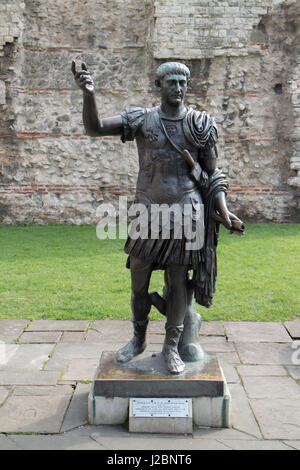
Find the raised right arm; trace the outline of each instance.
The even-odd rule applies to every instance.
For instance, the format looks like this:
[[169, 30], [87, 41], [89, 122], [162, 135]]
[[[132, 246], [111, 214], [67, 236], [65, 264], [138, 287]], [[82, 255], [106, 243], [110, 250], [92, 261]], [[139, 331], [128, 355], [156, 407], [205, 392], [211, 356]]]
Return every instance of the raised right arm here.
[[76, 66], [74, 61], [72, 61], [72, 70], [76, 83], [83, 92], [83, 121], [86, 133], [88, 135], [93, 137], [109, 135], [121, 135], [123, 130], [123, 123], [121, 115], [117, 115], [112, 117], [101, 119], [99, 120], [94, 90], [95, 88], [90, 72], [88, 71], [85, 63], [82, 63], [82, 70], [76, 72]]

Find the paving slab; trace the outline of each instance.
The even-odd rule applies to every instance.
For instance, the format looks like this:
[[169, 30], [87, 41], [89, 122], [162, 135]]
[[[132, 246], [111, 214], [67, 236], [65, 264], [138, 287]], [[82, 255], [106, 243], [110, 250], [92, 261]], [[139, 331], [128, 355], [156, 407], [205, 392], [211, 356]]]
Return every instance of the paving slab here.
[[[90, 323], [89, 329], [98, 331], [98, 333], [107, 335], [107, 338], [114, 340], [122, 335], [122, 337], [131, 337], [133, 332], [133, 326], [130, 320], [97, 320]], [[147, 334], [165, 334], [165, 324], [166, 320], [164, 318], [162, 321], [150, 320], [147, 330]]]
[[206, 440], [210, 439], [221, 440], [225, 442], [227, 440], [256, 440], [256, 438], [249, 434], [235, 429], [234, 427], [228, 428], [224, 428], [220, 429], [216, 428], [203, 428], [199, 427], [198, 429], [193, 432], [194, 439], [206, 439]]
[[0, 450], [21, 450], [23, 449], [16, 444], [11, 438], [3, 434], [0, 434]]
[[[119, 337], [125, 335], [132, 334], [133, 330], [133, 326], [131, 321], [125, 320], [97, 320], [90, 323], [89, 329], [95, 330], [109, 338], [116, 341]], [[148, 331], [150, 332], [150, 327], [148, 327]], [[151, 324], [151, 320], [149, 324]]]
[[297, 380], [300, 380], [300, 365], [296, 365], [294, 366], [287, 366], [287, 369], [292, 377]]
[[292, 355], [294, 351], [292, 348], [292, 343], [265, 343], [243, 342], [235, 342], [236, 347], [242, 363], [247, 364], [255, 364], [259, 365], [268, 364], [293, 364]]
[[60, 341], [65, 342], [81, 342], [85, 340], [85, 332], [81, 331], [64, 331], [62, 337]]
[[18, 344], [14, 344], [0, 343], [0, 370], [5, 368], [5, 367], [11, 358], [15, 355], [19, 348]]
[[250, 399], [250, 403], [263, 435], [264, 439], [285, 440], [300, 440], [300, 415], [299, 398], [276, 398], [272, 399], [268, 398], [269, 399]]
[[299, 318], [292, 321], [283, 322], [285, 327], [288, 331], [290, 335], [293, 339], [300, 339], [300, 318]]
[[101, 353], [108, 347], [104, 344], [95, 343], [77, 342], [63, 342], [57, 344], [54, 351], [53, 355], [47, 363], [44, 369], [47, 370], [67, 370], [69, 362], [73, 359], [88, 359], [86, 358], [100, 359]]
[[[116, 437], [125, 437], [133, 439], [137, 437], [141, 437], [145, 439], [153, 437], [153, 434], [149, 433], [145, 433], [141, 434], [137, 433], [129, 432], [128, 423], [123, 424], [115, 425], [104, 424], [106, 425], [89, 425], [81, 426], [78, 430], [85, 435], [90, 436], [94, 433], [103, 437], [110, 437], [112, 440]], [[170, 434], [164, 434], [160, 435], [163, 439], [168, 438], [178, 439], [183, 436], [174, 434], [168, 433]]]
[[64, 415], [69, 404], [69, 397], [62, 395], [60, 396], [10, 396], [0, 409], [0, 432], [25, 432], [48, 433], [59, 433], [62, 423]]
[[248, 342], [261, 342], [284, 343], [291, 342], [292, 340], [284, 327], [281, 323], [275, 322], [233, 322], [229, 321], [224, 323], [225, 330], [229, 341]]
[[284, 376], [288, 375], [286, 370], [283, 366], [279, 365], [238, 365], [237, 368], [239, 373], [242, 377], [253, 376], [258, 376], [256, 377], [263, 376], [261, 377], [270, 376]]
[[65, 381], [61, 379], [59, 379], [57, 383], [57, 385], [67, 385], [73, 387], [73, 389], [75, 389], [77, 384], [77, 382], [75, 381]]
[[300, 440], [296, 441], [282, 441], [287, 445], [291, 447], [291, 448], [296, 450], [300, 450]]
[[250, 440], [237, 441], [233, 440], [225, 440], [227, 441], [219, 440], [233, 450], [290, 450], [292, 448], [280, 441]]
[[98, 443], [87, 435], [83, 435], [77, 432], [78, 433], [68, 433], [57, 435], [11, 435], [10, 440], [14, 442], [15, 445], [24, 450], [104, 450], [104, 448]]
[[160, 344], [162, 347], [162, 345], [164, 341], [165, 335], [159, 334], [148, 334], [147, 337], [147, 344]]
[[0, 319], [0, 341], [2, 341], [6, 343], [12, 343], [21, 335], [23, 331], [30, 322], [30, 320], [24, 319]]
[[86, 424], [88, 423], [88, 395], [90, 390], [91, 384], [83, 384], [79, 383], [76, 387], [75, 391], [65, 417], [61, 428], [61, 432], [64, 432]]
[[125, 344], [131, 339], [133, 335], [132, 331], [127, 331], [115, 333], [110, 331], [106, 333], [104, 332], [100, 332], [94, 329], [89, 329], [86, 335], [86, 337], [85, 341], [89, 343], [96, 343], [100, 344], [104, 342], [108, 344], [112, 345], [116, 343], [116, 341], [120, 342], [121, 341]]
[[227, 383], [240, 383], [240, 378], [237, 372], [236, 368], [237, 367], [232, 364], [228, 364], [224, 362], [220, 361], [220, 364], [224, 374]]
[[[156, 321], [150, 320], [150, 321], [148, 325], [148, 329], [147, 330], [148, 334], [160, 334], [165, 335], [165, 325], [166, 321], [165, 317], [162, 317], [162, 321], [160, 321], [154, 320]], [[132, 332], [132, 329], [131, 330]]]
[[0, 371], [0, 385], [4, 386], [15, 385], [37, 385], [35, 386], [44, 385], [56, 385], [58, 379], [60, 375], [60, 371], [27, 371], [23, 372], [5, 371]]
[[298, 399], [300, 404], [300, 388], [296, 382], [292, 378], [288, 377], [273, 377], [268, 376], [262, 377], [249, 377], [243, 376], [243, 384], [246, 392], [249, 398], [285, 398]]
[[18, 341], [20, 344], [23, 343], [57, 343], [60, 339], [63, 333], [59, 332], [53, 331], [34, 332], [36, 331], [29, 332], [25, 331], [21, 336]]
[[85, 331], [88, 327], [90, 323], [88, 320], [34, 320], [28, 327], [27, 331]]
[[96, 370], [99, 364], [99, 358], [88, 358], [86, 359], [72, 359], [69, 363], [66, 371], [63, 375], [61, 379], [65, 381], [92, 381], [96, 372]]
[[[75, 365], [75, 359], [91, 359], [93, 361], [99, 362], [102, 352], [107, 351], [111, 351], [115, 352], [119, 349], [124, 346], [124, 343], [107, 343], [103, 342], [99, 343], [78, 342], [74, 343], [66, 342], [64, 343], [58, 343], [52, 356], [45, 366], [43, 370], [51, 370], [65, 372], [69, 369], [69, 367], [72, 360]], [[150, 349], [156, 352], [161, 350], [161, 345], [152, 344]], [[88, 378], [80, 380], [92, 380]], [[73, 380], [69, 378], [68, 380]]]
[[95, 441], [102, 445], [105, 449], [110, 450], [174, 450], [178, 451], [178, 449], [183, 450], [228, 450], [229, 448], [225, 444], [212, 440], [204, 440], [194, 439], [190, 436], [185, 438], [176, 438], [156, 437], [155, 434], [150, 438], [148, 434], [146, 438], [140, 437], [115, 437], [113, 440], [109, 437], [104, 437], [94, 432], [91, 436]]
[[238, 354], [235, 352], [216, 352], [216, 355], [221, 363], [231, 364], [235, 365], [240, 364], [240, 360]]
[[25, 371], [32, 370], [40, 370], [49, 358], [49, 356], [53, 349], [54, 345], [52, 344], [21, 344], [19, 345], [11, 345], [16, 347], [14, 351], [10, 356], [6, 363], [0, 363], [0, 369], [3, 370]]
[[203, 321], [201, 324], [200, 332], [200, 336], [204, 335], [211, 336], [225, 336], [225, 332], [224, 327], [221, 321]]
[[[129, 432], [128, 426], [127, 422], [123, 424], [115, 425], [89, 425], [80, 427], [80, 431], [85, 433], [90, 436], [95, 433], [104, 437], [109, 437], [114, 440], [116, 437], [129, 438], [133, 439], [137, 438], [148, 439], [155, 437], [152, 433], [139, 433]], [[181, 439], [190, 439], [193, 437], [190, 435], [185, 435], [169, 433], [163, 433], [156, 437], [158, 437], [165, 440], [170, 439], [176, 440]]]
[[293, 350], [292, 355], [292, 361], [293, 365], [297, 365], [300, 366], [300, 340], [294, 340], [291, 346]]
[[5, 386], [0, 386], [0, 407], [4, 401], [5, 401], [8, 396], [10, 392], [10, 388], [4, 387]]
[[248, 434], [250, 436], [255, 437], [261, 439], [262, 437], [261, 433], [256, 420], [253, 412], [250, 406], [249, 401], [246, 395], [243, 387], [239, 384], [228, 384], [229, 390], [232, 397], [232, 425], [235, 429]]
[[58, 385], [54, 386], [15, 386], [13, 392], [13, 396], [55, 396], [66, 395], [70, 397], [73, 394], [74, 390], [70, 385]]
[[209, 353], [226, 352], [235, 352], [235, 347], [233, 343], [231, 342], [226, 341], [225, 337], [219, 336], [201, 336], [199, 339], [201, 345], [205, 351]]

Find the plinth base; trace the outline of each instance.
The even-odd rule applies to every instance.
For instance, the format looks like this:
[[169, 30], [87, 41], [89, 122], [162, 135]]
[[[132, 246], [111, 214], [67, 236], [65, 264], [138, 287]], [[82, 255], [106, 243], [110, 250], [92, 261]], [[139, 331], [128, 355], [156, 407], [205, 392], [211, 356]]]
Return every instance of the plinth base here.
[[[125, 364], [120, 364], [115, 361], [116, 352], [103, 352], [92, 385], [89, 396], [89, 424], [122, 424], [129, 418], [129, 431], [138, 432], [162, 432], [185, 433], [192, 432], [192, 422], [198, 426], [221, 427], [230, 427], [231, 399], [223, 372], [215, 355], [205, 354], [204, 361], [186, 363], [186, 368], [184, 373], [180, 375], [169, 374], [166, 368], [164, 359], [161, 353], [146, 352]], [[190, 403], [188, 416], [162, 417], [156, 412], [151, 417], [146, 412], [144, 416], [133, 416], [132, 409], [132, 400], [141, 398], [169, 398], [170, 400], [186, 398]]]

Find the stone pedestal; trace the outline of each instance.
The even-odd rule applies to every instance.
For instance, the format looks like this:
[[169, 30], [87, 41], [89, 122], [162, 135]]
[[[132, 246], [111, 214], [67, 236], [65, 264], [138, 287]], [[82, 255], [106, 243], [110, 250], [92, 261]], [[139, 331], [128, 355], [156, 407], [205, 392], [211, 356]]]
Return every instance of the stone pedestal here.
[[[146, 352], [126, 364], [120, 365], [115, 360], [116, 352], [103, 352], [92, 385], [89, 396], [89, 424], [123, 424], [129, 417], [129, 430], [135, 432], [162, 432], [185, 433], [192, 432], [192, 425], [216, 427], [230, 427], [231, 399], [223, 372], [215, 355], [206, 354], [203, 361], [186, 363], [186, 368], [184, 373], [178, 376], [169, 374], [166, 368], [164, 359], [161, 353]], [[190, 406], [188, 416], [182, 417], [163, 417], [155, 416], [135, 417], [132, 413], [132, 401], [136, 398], [185, 398], [189, 400]]]

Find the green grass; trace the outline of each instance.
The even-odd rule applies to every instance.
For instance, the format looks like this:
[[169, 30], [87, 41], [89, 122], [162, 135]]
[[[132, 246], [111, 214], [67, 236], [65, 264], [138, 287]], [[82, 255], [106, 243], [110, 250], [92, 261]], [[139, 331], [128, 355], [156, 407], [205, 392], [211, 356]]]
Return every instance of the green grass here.
[[[54, 319], [129, 319], [131, 315], [130, 310], [130, 271], [125, 267], [126, 257], [123, 251], [124, 240], [107, 240], [101, 241], [97, 239], [95, 227], [86, 225], [76, 226], [55, 224], [43, 226], [32, 225], [5, 226], [0, 224], [0, 318]], [[260, 225], [247, 225], [246, 235], [242, 238], [231, 235], [222, 227], [218, 249], [218, 272], [217, 287], [213, 306], [209, 309], [197, 307], [205, 320], [234, 320], [279, 321], [291, 319], [300, 314], [299, 303], [299, 266], [300, 224], [264, 224]], [[153, 272], [151, 290], [161, 291], [163, 283], [163, 272]], [[164, 318], [153, 309], [150, 317], [157, 319]]]

